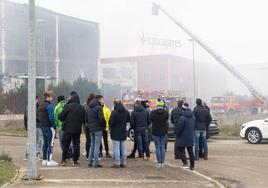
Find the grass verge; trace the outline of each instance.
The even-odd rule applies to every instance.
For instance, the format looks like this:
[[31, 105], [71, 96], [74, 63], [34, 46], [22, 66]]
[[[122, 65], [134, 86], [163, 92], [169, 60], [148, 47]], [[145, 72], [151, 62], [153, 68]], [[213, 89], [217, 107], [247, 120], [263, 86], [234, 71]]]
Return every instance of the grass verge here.
[[16, 174], [16, 168], [11, 161], [11, 159], [8, 155], [3, 153], [3, 154], [0, 155], [0, 186], [1, 186], [6, 183], [13, 179], [14, 178]]

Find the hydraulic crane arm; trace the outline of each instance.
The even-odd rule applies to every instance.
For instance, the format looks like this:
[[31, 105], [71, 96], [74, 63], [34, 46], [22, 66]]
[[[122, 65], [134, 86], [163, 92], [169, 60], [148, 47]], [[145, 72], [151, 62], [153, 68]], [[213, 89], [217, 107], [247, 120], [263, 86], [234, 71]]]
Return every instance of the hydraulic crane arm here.
[[164, 9], [159, 5], [155, 3], [153, 5], [153, 14], [157, 14], [158, 12], [158, 10], [160, 10], [168, 17], [174, 22], [185, 32], [190, 36], [191, 36], [194, 41], [196, 42], [204, 49], [219, 63], [223, 66], [244, 85], [245, 85], [252, 95], [254, 96], [263, 102], [265, 105], [266, 107], [266, 98], [250, 83], [248, 79], [244, 76], [234, 67], [226, 60], [218, 54], [211, 48], [189, 29], [187, 27], [172, 16]]

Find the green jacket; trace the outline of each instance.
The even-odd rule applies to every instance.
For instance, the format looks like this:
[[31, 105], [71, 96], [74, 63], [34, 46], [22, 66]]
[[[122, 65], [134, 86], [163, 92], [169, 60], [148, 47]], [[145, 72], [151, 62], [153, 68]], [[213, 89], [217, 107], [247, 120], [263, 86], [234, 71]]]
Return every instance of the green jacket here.
[[64, 107], [65, 103], [65, 101], [60, 101], [62, 102], [58, 103], [54, 110], [54, 115], [56, 128], [59, 130], [62, 130], [62, 123], [59, 119], [59, 115], [62, 111]]

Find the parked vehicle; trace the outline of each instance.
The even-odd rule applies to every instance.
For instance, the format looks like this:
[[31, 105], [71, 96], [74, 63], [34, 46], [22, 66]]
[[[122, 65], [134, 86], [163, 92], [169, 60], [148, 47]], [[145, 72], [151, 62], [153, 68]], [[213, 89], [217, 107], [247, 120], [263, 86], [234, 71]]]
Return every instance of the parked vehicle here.
[[247, 139], [249, 143], [254, 144], [258, 144], [262, 142], [262, 140], [267, 139], [268, 139], [268, 117], [267, 119], [251, 121], [243, 124], [241, 127], [240, 135], [242, 139]]
[[[209, 137], [216, 135], [218, 135], [220, 130], [219, 127], [217, 120], [213, 120], [210, 125], [209, 127], [208, 136]], [[169, 121], [168, 136], [168, 140], [174, 140], [175, 138], [175, 128], [173, 124]], [[129, 127], [131, 126], [128, 126], [128, 137], [132, 140], [134, 140], [134, 130]], [[151, 131], [151, 127], [149, 127], [149, 131]]]

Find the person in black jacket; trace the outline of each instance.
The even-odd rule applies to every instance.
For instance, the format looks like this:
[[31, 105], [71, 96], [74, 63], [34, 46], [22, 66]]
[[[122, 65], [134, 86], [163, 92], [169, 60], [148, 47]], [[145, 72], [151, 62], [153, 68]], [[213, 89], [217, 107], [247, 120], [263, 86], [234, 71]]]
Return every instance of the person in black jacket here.
[[[85, 148], [86, 150], [86, 157], [88, 161], [89, 158], [89, 154], [91, 142], [90, 133], [89, 128], [87, 123], [85, 122], [84, 130], [86, 138]], [[89, 94], [85, 107], [85, 110], [86, 108], [89, 104], [95, 97], [95, 94], [91, 93], [92, 94]]]
[[103, 132], [104, 128], [105, 130], [106, 123], [103, 112], [102, 106], [104, 103], [103, 96], [99, 95], [96, 95], [95, 99], [92, 100], [86, 108], [86, 112], [85, 121], [87, 123], [89, 131], [90, 131], [91, 143], [89, 155], [89, 163], [88, 167], [92, 167], [97, 168], [103, 167], [104, 166], [100, 165], [99, 158], [100, 145], [102, 140]]
[[139, 159], [144, 159], [144, 153], [146, 153], [146, 157], [148, 161], [150, 157], [150, 154], [148, 142], [148, 128], [151, 122], [150, 121], [149, 113], [141, 104], [141, 99], [136, 99], [134, 109], [131, 114], [130, 123], [132, 128], [134, 129], [134, 133], [137, 144], [139, 155]]
[[167, 110], [165, 109], [164, 108], [165, 104], [163, 100], [159, 99], [157, 101], [157, 109], [152, 111], [151, 113], [152, 131], [152, 136], [155, 143], [156, 152], [157, 162], [157, 166], [162, 168], [164, 167], [166, 151], [165, 145], [167, 140], [168, 122], [169, 114]]
[[[39, 98], [40, 97], [36, 96], [36, 156], [39, 160], [40, 159], [42, 158], [41, 153], [42, 155], [43, 141], [43, 135], [42, 130], [40, 126], [40, 121], [38, 119], [38, 114], [39, 102]], [[28, 131], [28, 125], [27, 127], [28, 121], [28, 109], [26, 108], [24, 115], [24, 126], [26, 131]], [[25, 160], [27, 160], [29, 155], [28, 146], [29, 144], [27, 143], [26, 145]]]
[[73, 94], [75, 95], [72, 95], [68, 102], [64, 107], [63, 111], [59, 114], [59, 120], [63, 122], [64, 138], [63, 137], [64, 146], [62, 156], [62, 165], [65, 166], [66, 164], [66, 160], [68, 157], [68, 152], [71, 142], [73, 143], [73, 165], [77, 165], [80, 163], [78, 163], [80, 152], [80, 138], [82, 126], [84, 124], [85, 116], [85, 112], [84, 107], [80, 104], [80, 100], [78, 94]]
[[109, 123], [109, 124], [111, 132], [111, 138], [113, 142], [113, 149], [114, 163], [113, 167], [117, 168], [122, 167], [123, 169], [126, 165], [127, 153], [125, 140], [127, 139], [127, 123], [130, 122], [130, 115], [128, 111], [125, 108], [120, 100], [115, 100], [114, 103], [114, 112], [113, 110], [110, 118]]
[[204, 159], [207, 160], [208, 158], [208, 148], [206, 134], [207, 136], [207, 128], [210, 123], [211, 123], [212, 119], [209, 111], [202, 105], [202, 101], [201, 99], [197, 99], [196, 102], [197, 106], [195, 107], [193, 112], [195, 117], [195, 160], [199, 160], [199, 147], [200, 139], [202, 139], [202, 143], [204, 150]]
[[175, 137], [174, 148], [174, 153], [175, 159], [179, 159], [179, 154], [177, 144], [176, 136], [176, 132], [178, 125], [180, 117], [182, 116], [184, 112], [182, 108], [182, 106], [184, 102], [183, 100], [178, 100], [177, 105], [177, 107], [172, 110], [171, 113], [171, 122], [174, 126]]
[[183, 106], [184, 112], [183, 116], [180, 117], [179, 122], [176, 133], [177, 145], [180, 156], [181, 159], [183, 163], [183, 167], [189, 168], [188, 167], [188, 163], [185, 154], [185, 148], [187, 148], [190, 160], [190, 169], [193, 170], [194, 170], [195, 157], [194, 154], [193, 150], [194, 142], [194, 134], [195, 124], [193, 114], [191, 110], [190, 108], [189, 110], [189, 104], [185, 102]]
[[42, 165], [45, 166], [55, 166], [59, 164], [57, 162], [52, 160], [52, 156], [54, 143], [55, 130], [56, 130], [54, 115], [54, 111], [53, 106], [51, 103], [53, 99], [53, 93], [52, 91], [48, 91], [44, 93], [44, 101], [39, 105], [38, 110], [37, 116], [40, 123], [40, 126], [42, 130], [43, 136], [43, 158]]

